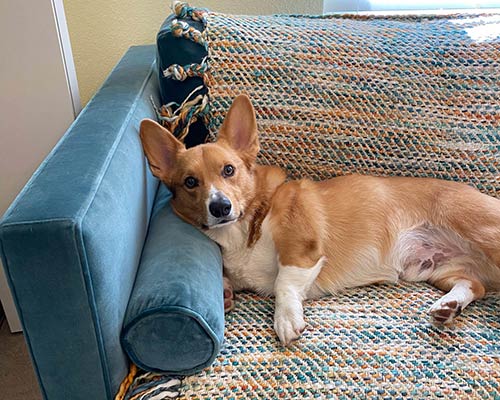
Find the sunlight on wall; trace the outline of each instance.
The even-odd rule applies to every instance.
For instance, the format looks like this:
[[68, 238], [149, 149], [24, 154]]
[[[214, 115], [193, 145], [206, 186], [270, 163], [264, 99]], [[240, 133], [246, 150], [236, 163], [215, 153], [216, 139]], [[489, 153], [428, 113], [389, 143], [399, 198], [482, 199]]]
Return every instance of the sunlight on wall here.
[[473, 22], [476, 23], [480, 22], [481, 25], [470, 28], [465, 27], [465, 30], [471, 39], [477, 42], [482, 42], [495, 39], [500, 36], [500, 15], [495, 15], [489, 16], [454, 20], [452, 22], [458, 25], [466, 25]]

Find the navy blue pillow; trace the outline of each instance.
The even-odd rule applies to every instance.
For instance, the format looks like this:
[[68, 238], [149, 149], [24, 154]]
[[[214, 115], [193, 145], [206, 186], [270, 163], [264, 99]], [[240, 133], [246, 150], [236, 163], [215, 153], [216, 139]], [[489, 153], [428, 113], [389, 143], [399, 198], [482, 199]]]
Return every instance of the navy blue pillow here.
[[[190, 93], [196, 88], [203, 85], [203, 79], [199, 77], [191, 77], [183, 81], [179, 81], [168, 77], [164, 77], [163, 71], [173, 64], [177, 64], [182, 66], [194, 63], [199, 64], [208, 54], [207, 50], [199, 44], [182, 37], [176, 37], [172, 34], [171, 27], [172, 21], [175, 19], [186, 22], [200, 32], [204, 30], [204, 26], [202, 22], [196, 21], [189, 19], [178, 18], [174, 15], [170, 15], [163, 23], [157, 35], [157, 61], [160, 91], [162, 105], [167, 104], [173, 101], [180, 105]], [[205, 142], [208, 131], [201, 119], [199, 119], [190, 126], [189, 132], [184, 141], [187, 147], [191, 147]], [[205, 87], [198, 93], [203, 94], [208, 93]]]

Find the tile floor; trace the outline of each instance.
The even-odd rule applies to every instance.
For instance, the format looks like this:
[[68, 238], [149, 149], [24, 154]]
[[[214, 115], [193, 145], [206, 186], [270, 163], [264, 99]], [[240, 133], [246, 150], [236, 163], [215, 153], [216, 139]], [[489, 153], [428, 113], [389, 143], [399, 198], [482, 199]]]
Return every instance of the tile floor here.
[[41, 400], [42, 398], [22, 333], [11, 334], [6, 319], [0, 322], [0, 400]]

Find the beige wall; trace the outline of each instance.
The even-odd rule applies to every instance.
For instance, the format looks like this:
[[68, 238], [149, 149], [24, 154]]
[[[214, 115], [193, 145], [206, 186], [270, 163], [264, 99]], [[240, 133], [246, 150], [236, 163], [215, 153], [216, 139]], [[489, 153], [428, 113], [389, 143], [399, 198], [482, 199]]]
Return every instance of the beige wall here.
[[[85, 105], [98, 88], [129, 46], [134, 45], [154, 43], [156, 32], [163, 21], [170, 12], [171, 0], [86, 0], [64, 0], [65, 11], [69, 30], [78, 80], [82, 104]], [[312, 14], [318, 14], [322, 12], [323, 0], [269, 0], [265, 1], [245, 0], [193, 0], [189, 3], [194, 6], [205, 7], [215, 11], [237, 14], [307, 13]]]

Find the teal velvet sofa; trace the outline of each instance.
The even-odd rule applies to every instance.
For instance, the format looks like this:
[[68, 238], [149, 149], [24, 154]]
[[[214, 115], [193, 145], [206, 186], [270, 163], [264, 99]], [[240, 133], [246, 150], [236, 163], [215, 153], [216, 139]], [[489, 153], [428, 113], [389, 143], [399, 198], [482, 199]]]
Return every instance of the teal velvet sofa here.
[[[219, 350], [223, 333], [222, 263], [218, 247], [199, 232], [174, 216], [167, 204], [171, 193], [151, 175], [144, 157], [138, 133], [140, 121], [145, 118], [156, 118], [152, 102], [159, 103], [158, 70], [156, 66], [156, 46], [131, 47], [99, 90], [36, 172], [0, 221], [0, 251], [11, 290], [14, 297], [43, 397], [50, 400], [113, 399], [130, 366], [125, 348], [135, 363], [146, 369], [188, 374], [209, 365]], [[203, 288], [203, 296], [196, 293], [199, 288]], [[186, 283], [185, 275], [194, 277]]]
[[[164, 78], [161, 74], [169, 65], [199, 63], [207, 53], [207, 47], [170, 35], [173, 17], [168, 17], [158, 36], [163, 45], [132, 47], [35, 174], [0, 221], [0, 252], [44, 398], [51, 400], [82, 399], [112, 399], [127, 373], [130, 359], [142, 369], [167, 372], [168, 376], [190, 374], [210, 365], [222, 345], [224, 325], [221, 254], [215, 244], [173, 215], [167, 204], [171, 193], [150, 174], [137, 133], [141, 119], [157, 117], [152, 103], [165, 105], [169, 99], [179, 103], [204, 80], [199, 75], [182, 82]], [[294, 177], [302, 175], [319, 178], [352, 172], [436, 177], [471, 182], [488, 194], [498, 196], [498, 122], [496, 42], [483, 44], [485, 54], [468, 59], [447, 57], [461, 48], [480, 49], [478, 43], [470, 44], [459, 23], [422, 18], [395, 20], [337, 17], [326, 21], [316, 18], [237, 17], [213, 14], [206, 37], [211, 47], [210, 125], [194, 122], [185, 143], [192, 146], [215, 133], [234, 95], [242, 91], [249, 93], [263, 122], [260, 161], [280, 165]], [[351, 343], [372, 345], [365, 334], [365, 307], [359, 311], [361, 318], [352, 318], [350, 305], [345, 315], [346, 329], [336, 330], [338, 348], [352, 350]], [[281, 365], [281, 354], [269, 338], [264, 346], [245, 343], [238, 347], [233, 328], [233, 350], [267, 352], [258, 368], [274, 380], [268, 370]], [[422, 322], [415, 332], [413, 328], [403, 331], [412, 346], [420, 338], [422, 347], [428, 338], [443, 336]], [[270, 301], [265, 299], [269, 313], [243, 314], [250, 324], [266, 327], [272, 307]], [[379, 324], [388, 326], [387, 338], [394, 339], [391, 323], [413, 314], [413, 305], [409, 301], [403, 318], [396, 313]], [[180, 33], [188, 35], [190, 26], [203, 30], [202, 22], [188, 18]], [[358, 390], [357, 372], [350, 382], [341, 374], [336, 382]], [[282, 45], [284, 31], [291, 45], [297, 45], [302, 54]], [[479, 83], [486, 88], [481, 99], [488, 106], [483, 110], [477, 96]], [[465, 75], [462, 64], [479, 69], [480, 74]], [[324, 36], [317, 42], [334, 41], [327, 48], [312, 41], [318, 33]], [[386, 362], [372, 357], [370, 349], [367, 366]], [[346, 352], [339, 352], [337, 358], [342, 373]], [[411, 359], [409, 364], [430, 366], [427, 360]], [[485, 336], [484, 347], [494, 343], [496, 335]], [[426, 302], [422, 302], [417, 320], [422, 321]], [[219, 362], [222, 380], [231, 378]], [[433, 297], [427, 288], [423, 297], [429, 303]], [[352, 51], [354, 42], [367, 53]], [[325, 327], [316, 325], [316, 332], [330, 332]], [[401, 310], [401, 302], [394, 300], [394, 310]], [[275, 361], [267, 363], [267, 353], [273, 354]], [[456, 112], [446, 119], [442, 110]], [[293, 135], [289, 134], [288, 122], [293, 121]], [[266, 334], [276, 338], [270, 324]], [[227, 59], [232, 60], [232, 68], [224, 68]], [[424, 354], [435, 357], [434, 347]], [[157, 51], [164, 54], [157, 65]], [[375, 73], [388, 74], [381, 81]], [[217, 384], [214, 374], [206, 379]], [[437, 54], [426, 54], [434, 46]], [[347, 329], [356, 322], [359, 329]], [[480, 338], [473, 329], [470, 337]], [[373, 298], [374, 290], [363, 298]], [[396, 377], [400, 372], [389, 366]], [[402, 351], [401, 358], [412, 358]], [[371, 46], [363, 46], [370, 37]], [[247, 327], [248, 336], [254, 327]]]

